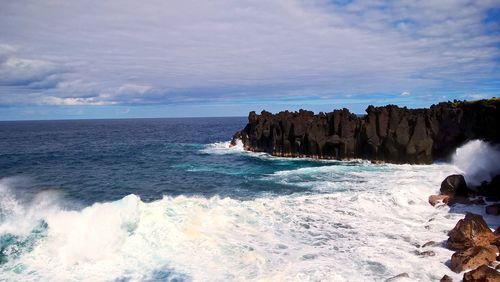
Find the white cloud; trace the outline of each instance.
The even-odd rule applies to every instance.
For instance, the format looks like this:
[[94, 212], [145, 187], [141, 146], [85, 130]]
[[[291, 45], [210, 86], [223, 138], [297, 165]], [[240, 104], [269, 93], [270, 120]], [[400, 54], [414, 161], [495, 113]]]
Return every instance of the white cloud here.
[[400, 95], [400, 96], [405, 97], [412, 95], [411, 94], [411, 93], [407, 91], [403, 91]]
[[315, 92], [328, 96], [365, 93], [394, 93], [403, 89], [411, 89], [412, 93], [440, 91], [472, 91], [476, 87], [483, 87], [496, 76], [499, 37], [498, 33], [487, 33], [483, 21], [486, 10], [496, 6], [495, 1], [357, 1], [344, 5], [335, 5], [328, 1], [246, 1], [217, 0], [213, 1], [157, 1], [142, 3], [131, 1], [98, 1], [91, 5], [84, 1], [10, 1], [3, 3], [0, 12], [0, 103], [46, 103], [67, 105], [74, 104], [158, 103], [226, 99], [236, 96], [266, 97], [272, 95], [285, 97], [291, 93]]
[[60, 79], [60, 75], [66, 70], [58, 64], [44, 60], [20, 58], [16, 56], [16, 49], [12, 46], [4, 44], [0, 44], [0, 87], [5, 86], [23, 86], [27, 88], [37, 89], [42, 88], [53, 88]]
[[50, 96], [43, 96], [40, 100], [39, 104], [46, 105], [57, 105], [61, 106], [62, 105], [66, 106], [83, 105], [111, 105], [115, 103], [111, 102], [99, 101], [94, 98], [62, 98]]
[[478, 100], [488, 98], [489, 95], [478, 93], [472, 93], [474, 94], [469, 94], [464, 97], [465, 98], [469, 100]]

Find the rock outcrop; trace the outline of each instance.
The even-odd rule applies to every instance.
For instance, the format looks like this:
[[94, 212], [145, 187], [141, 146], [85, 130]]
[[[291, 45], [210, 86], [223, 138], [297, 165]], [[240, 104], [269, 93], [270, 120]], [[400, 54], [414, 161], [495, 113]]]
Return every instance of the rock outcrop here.
[[495, 269], [491, 268], [486, 265], [482, 265], [476, 269], [469, 272], [465, 273], [463, 278], [463, 282], [500, 282], [500, 272], [496, 271]]
[[496, 261], [496, 254], [498, 250], [496, 246], [491, 245], [487, 246], [474, 246], [462, 251], [458, 251], [453, 254], [451, 258], [451, 269], [455, 272], [459, 273], [463, 271], [476, 268], [484, 264], [488, 264], [492, 262]]
[[447, 177], [443, 180], [441, 184], [440, 191], [442, 195], [464, 196], [468, 196], [470, 192], [467, 186], [464, 176], [459, 174], [455, 174]]
[[446, 275], [444, 275], [440, 280], [440, 282], [453, 282], [452, 278], [450, 276]]
[[492, 232], [482, 217], [478, 215], [471, 213], [467, 213], [464, 219], [459, 220], [455, 227], [448, 233], [449, 237], [447, 241], [447, 248], [454, 250], [464, 250], [474, 246], [488, 246], [496, 239], [496, 235]]
[[490, 182], [484, 181], [478, 188], [477, 186], [478, 193], [485, 196], [491, 201], [500, 201], [500, 175], [497, 175], [492, 178]]
[[242, 140], [245, 150], [268, 153], [276, 156], [291, 157], [311, 157], [329, 159], [347, 159], [358, 158], [396, 163], [428, 163], [448, 157], [456, 147], [472, 139], [480, 139], [500, 143], [500, 131], [496, 129], [500, 121], [500, 99], [493, 99], [470, 102], [448, 102], [434, 105], [427, 109], [409, 109], [391, 105], [383, 107], [368, 107], [365, 116], [358, 116], [345, 109], [324, 113], [315, 114], [309, 111], [271, 113], [264, 111], [259, 115], [254, 112], [249, 113], [247, 126], [233, 136], [232, 144], [235, 145], [238, 139]]
[[450, 201], [452, 200], [452, 197], [448, 195], [431, 195], [428, 200], [431, 205], [433, 206], [437, 206], [442, 204], [446, 205], [450, 205], [454, 202]]

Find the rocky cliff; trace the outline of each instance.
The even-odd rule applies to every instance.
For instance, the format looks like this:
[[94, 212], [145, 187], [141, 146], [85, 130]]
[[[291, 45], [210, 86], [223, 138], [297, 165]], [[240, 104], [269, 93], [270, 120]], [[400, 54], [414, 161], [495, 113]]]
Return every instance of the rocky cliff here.
[[264, 111], [259, 115], [254, 112], [249, 113], [247, 126], [233, 136], [232, 145], [236, 144], [238, 139], [242, 141], [246, 150], [267, 153], [277, 156], [290, 157], [308, 157], [330, 159], [347, 159], [358, 158], [395, 163], [428, 163], [448, 157], [456, 148], [468, 140], [477, 139], [500, 143], [500, 98], [470, 102], [447, 102], [433, 105], [428, 109], [409, 109], [391, 105], [380, 107], [368, 106], [365, 116], [358, 116], [345, 109], [324, 113], [315, 114], [309, 111], [271, 113]]

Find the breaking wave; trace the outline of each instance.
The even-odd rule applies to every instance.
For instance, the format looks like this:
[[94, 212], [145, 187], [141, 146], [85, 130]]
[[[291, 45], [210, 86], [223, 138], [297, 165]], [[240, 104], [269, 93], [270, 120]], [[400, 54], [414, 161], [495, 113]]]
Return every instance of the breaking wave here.
[[[443, 178], [466, 168], [459, 165], [467, 159], [463, 153], [486, 148], [475, 143], [475, 148], [469, 149], [469, 144], [458, 150], [454, 164], [408, 165], [373, 164], [366, 162], [325, 162], [317, 166], [281, 170], [262, 176], [265, 180], [292, 186], [311, 187], [309, 191], [292, 194], [262, 197], [249, 200], [214, 197], [209, 198], [190, 196], [164, 197], [158, 201], [144, 202], [136, 195], [129, 195], [117, 201], [98, 203], [81, 208], [64, 201], [57, 191], [44, 191], [27, 200], [19, 196], [15, 179], [1, 179], [0, 184], [0, 280], [105, 281], [314, 281], [380, 281], [406, 271], [412, 281], [439, 280], [444, 273], [458, 279], [458, 275], [451, 272], [445, 264], [452, 252], [438, 246], [425, 248], [435, 252], [436, 256], [423, 258], [420, 254], [422, 243], [432, 240], [440, 243], [462, 214], [448, 213], [448, 207], [434, 208], [427, 203], [428, 196], [436, 192]], [[231, 148], [225, 143], [209, 145], [204, 152], [210, 154], [243, 153], [242, 148]]]
[[386, 166], [380, 170], [374, 168], [353, 170], [339, 165], [311, 170], [300, 169], [267, 176], [297, 186], [317, 179], [318, 183], [326, 183], [329, 175], [335, 179], [339, 173], [353, 179], [353, 185], [348, 189], [340, 190], [333, 185], [328, 193], [288, 195], [244, 201], [227, 198], [177, 197], [165, 197], [161, 200], [145, 203], [137, 195], [129, 195], [118, 201], [94, 204], [79, 210], [65, 209], [55, 194], [40, 195], [30, 202], [24, 202], [14, 197], [10, 187], [3, 182], [1, 203], [3, 220], [0, 225], [2, 258], [0, 280], [91, 280], [106, 281], [118, 279], [137, 281], [150, 279], [200, 281], [243, 280], [301, 281], [324, 280], [343, 280], [356, 281], [384, 279], [400, 272], [409, 272], [415, 280], [435, 279], [434, 274], [446, 272], [445, 266], [438, 262], [449, 256], [448, 250], [437, 249], [437, 256], [422, 264], [422, 258], [417, 255], [418, 245], [430, 240], [438, 240], [460, 215], [446, 219], [440, 214], [447, 211], [434, 209], [427, 204], [427, 197], [450, 168], [443, 166]]
[[452, 158], [452, 162], [465, 176], [466, 180], [469, 185], [477, 186], [483, 181], [489, 181], [494, 176], [500, 174], [500, 146], [491, 144], [480, 140], [473, 140], [458, 148]]

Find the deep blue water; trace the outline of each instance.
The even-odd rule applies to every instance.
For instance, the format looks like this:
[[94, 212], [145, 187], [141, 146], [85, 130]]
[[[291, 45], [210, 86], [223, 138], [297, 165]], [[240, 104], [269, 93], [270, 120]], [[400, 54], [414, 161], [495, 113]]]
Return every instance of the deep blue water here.
[[21, 193], [34, 193], [44, 189], [60, 190], [66, 198], [77, 201], [85, 205], [97, 202], [117, 200], [129, 194], [139, 195], [143, 201], [150, 201], [162, 198], [163, 195], [200, 195], [209, 197], [216, 195], [240, 198], [253, 197], [262, 193], [292, 193], [303, 189], [263, 180], [261, 176], [285, 169], [294, 169], [299, 167], [321, 165], [310, 161], [265, 160], [241, 154], [228, 154], [220, 155], [203, 152], [207, 145], [230, 140], [234, 133], [245, 126], [247, 118], [231, 118], [136, 119], [124, 120], [87, 120], [0, 122], [0, 178], [16, 177], [17, 191]]

